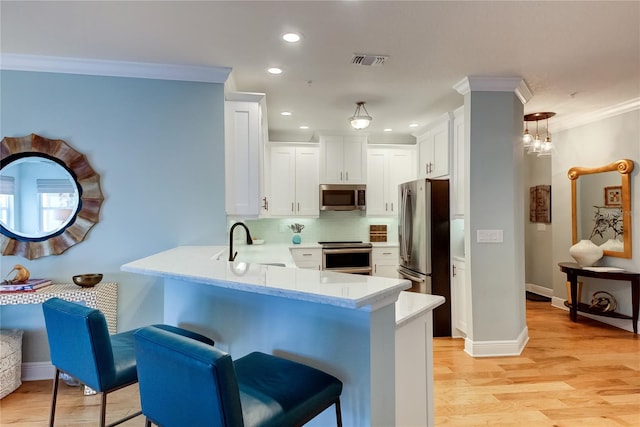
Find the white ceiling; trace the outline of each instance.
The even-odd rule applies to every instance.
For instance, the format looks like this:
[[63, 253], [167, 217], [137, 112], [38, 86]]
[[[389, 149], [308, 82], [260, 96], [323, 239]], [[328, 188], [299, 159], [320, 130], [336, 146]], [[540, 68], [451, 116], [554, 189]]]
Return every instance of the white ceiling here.
[[[534, 95], [525, 106], [525, 112], [554, 111], [560, 121], [640, 98], [640, 1], [578, 1], [440, 1], [180, 1], [42, 2], [0, 1], [0, 45], [2, 54], [21, 54], [233, 68], [231, 76], [237, 90], [266, 93], [270, 134], [275, 135], [296, 135], [295, 139], [308, 140], [312, 132], [327, 130], [350, 132], [346, 118], [355, 111], [355, 101], [365, 101], [373, 120], [368, 132], [380, 136], [384, 128], [393, 128], [392, 135], [401, 136], [416, 131], [407, 127], [411, 121], [424, 125], [441, 115], [462, 105], [464, 99], [452, 87], [466, 76], [522, 76]], [[383, 67], [364, 67], [350, 64], [353, 53], [389, 55], [389, 59]], [[303, 40], [296, 45], [285, 44], [279, 37], [287, 31], [302, 32]], [[267, 76], [266, 69], [274, 65], [285, 69], [283, 76]], [[300, 134], [299, 125], [308, 125], [311, 129]], [[279, 115], [284, 109], [293, 113], [289, 118]]]

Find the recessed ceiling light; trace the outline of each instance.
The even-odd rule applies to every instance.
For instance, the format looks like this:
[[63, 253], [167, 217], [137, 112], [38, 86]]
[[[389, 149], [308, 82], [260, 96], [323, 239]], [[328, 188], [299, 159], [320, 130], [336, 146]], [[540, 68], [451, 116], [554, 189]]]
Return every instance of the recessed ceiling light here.
[[276, 75], [282, 74], [283, 70], [281, 68], [275, 67], [270, 67], [272, 68], [268, 68], [267, 71], [269, 74]]
[[409, 124], [409, 126], [410, 128], [414, 128], [420, 126], [416, 123], [413, 123]]
[[285, 111], [281, 112], [281, 115], [286, 116], [291, 116], [292, 114], [292, 113], [288, 111]]
[[302, 129], [309, 129], [309, 127], [305, 125], [303, 125], [298, 128]]
[[390, 132], [394, 129], [388, 128], [386, 128], [382, 131], [386, 132]]
[[296, 33], [291, 32], [283, 35], [282, 38], [285, 41], [289, 43], [295, 43], [299, 41], [300, 41], [301, 37], [300, 35]]

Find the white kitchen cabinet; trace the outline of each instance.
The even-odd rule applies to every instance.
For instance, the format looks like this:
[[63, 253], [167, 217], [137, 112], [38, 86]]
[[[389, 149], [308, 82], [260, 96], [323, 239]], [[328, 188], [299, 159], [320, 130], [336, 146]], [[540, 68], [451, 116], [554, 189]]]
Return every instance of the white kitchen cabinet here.
[[417, 143], [419, 152], [418, 173], [418, 178], [436, 178], [448, 176], [450, 172], [451, 130], [451, 115], [448, 113], [426, 128], [426, 132], [417, 136]]
[[465, 202], [465, 162], [464, 107], [460, 107], [454, 111], [453, 128], [453, 160], [452, 183], [452, 197], [453, 201], [452, 212], [454, 218], [464, 218]]
[[366, 137], [360, 136], [320, 136], [320, 183], [325, 184], [366, 184]]
[[266, 140], [266, 102], [264, 94], [256, 93], [229, 92], [225, 96], [225, 208], [228, 216], [259, 217], [261, 210], [261, 200], [264, 195], [264, 190], [262, 181], [264, 168], [264, 144]]
[[397, 216], [398, 210], [398, 184], [413, 180], [417, 178], [415, 157], [416, 151], [414, 146], [402, 148], [369, 148], [367, 154], [367, 200], [366, 207], [367, 216]]
[[273, 217], [295, 217], [299, 216], [310, 217], [319, 217], [319, 184], [318, 179], [319, 157], [319, 150], [317, 146], [296, 146], [272, 145], [269, 150], [269, 194], [267, 198], [269, 215]]
[[378, 247], [374, 246], [372, 249], [372, 260], [373, 268], [372, 275], [375, 276], [395, 278], [399, 277], [397, 272], [399, 259], [399, 246], [390, 246]]
[[452, 323], [453, 327], [452, 336], [466, 336], [468, 329], [468, 310], [470, 306], [468, 300], [470, 294], [466, 288], [465, 271], [465, 260], [458, 257], [453, 257], [452, 262], [451, 298], [452, 306]]
[[322, 260], [322, 248], [290, 248], [291, 253], [294, 261], [297, 267], [306, 269], [321, 270]]

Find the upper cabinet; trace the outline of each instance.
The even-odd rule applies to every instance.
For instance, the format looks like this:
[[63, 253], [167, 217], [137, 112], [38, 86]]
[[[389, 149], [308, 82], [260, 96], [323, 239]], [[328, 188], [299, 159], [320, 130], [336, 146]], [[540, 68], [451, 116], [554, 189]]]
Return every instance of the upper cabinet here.
[[427, 128], [426, 132], [416, 135], [419, 153], [418, 172], [419, 178], [435, 178], [448, 176], [450, 174], [451, 128], [451, 114], [447, 113]]
[[365, 136], [320, 136], [320, 184], [366, 184], [366, 146], [367, 140]]
[[454, 111], [453, 128], [453, 161], [452, 184], [452, 212], [454, 218], [464, 218], [465, 200], [465, 151], [464, 118], [464, 107], [460, 107]]
[[266, 106], [265, 94], [255, 93], [230, 92], [225, 95], [225, 204], [227, 216], [259, 217], [261, 210], [261, 199], [263, 195], [262, 180], [264, 152], [264, 144], [267, 139]]
[[417, 179], [416, 166], [416, 146], [372, 148], [370, 145], [367, 154], [367, 193], [366, 210], [367, 216], [397, 216], [398, 208], [398, 184]]
[[305, 146], [296, 146], [273, 144], [269, 150], [269, 194], [267, 198], [269, 217], [291, 217], [298, 216], [319, 217], [319, 183], [318, 179], [319, 163], [319, 149], [316, 144]]

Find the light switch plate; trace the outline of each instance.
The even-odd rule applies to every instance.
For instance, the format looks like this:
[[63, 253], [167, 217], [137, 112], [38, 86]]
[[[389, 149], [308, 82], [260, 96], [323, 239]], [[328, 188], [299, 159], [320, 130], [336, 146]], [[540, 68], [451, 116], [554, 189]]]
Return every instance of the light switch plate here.
[[503, 243], [503, 232], [502, 228], [497, 230], [477, 230], [477, 243]]

